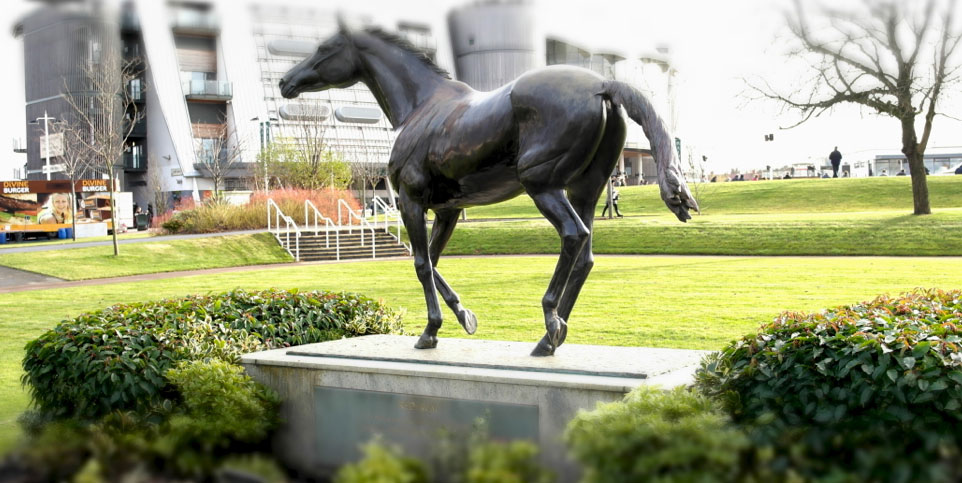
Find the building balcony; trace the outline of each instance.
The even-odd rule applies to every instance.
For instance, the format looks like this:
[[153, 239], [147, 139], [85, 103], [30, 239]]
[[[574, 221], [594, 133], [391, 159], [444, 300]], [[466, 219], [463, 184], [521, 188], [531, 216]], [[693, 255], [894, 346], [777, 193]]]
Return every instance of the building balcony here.
[[127, 91], [130, 100], [137, 103], [141, 103], [145, 102], [145, 97], [144, 84], [142, 80], [138, 79], [134, 79], [129, 82], [127, 87]]
[[[129, 137], [146, 137], [147, 133], [146, 119], [142, 118], [133, 126], [133, 128], [130, 132]], [[129, 127], [129, 124], [125, 124], [125, 127]]]
[[192, 80], [187, 80], [182, 82], [183, 92], [188, 100], [225, 101], [232, 99], [232, 84], [228, 81], [214, 81]]
[[207, 35], [216, 35], [220, 29], [219, 21], [217, 17], [210, 12], [198, 10], [181, 8], [183, 9], [172, 9], [170, 27], [176, 32], [181, 33]]
[[146, 158], [143, 154], [135, 152], [125, 152], [123, 155], [123, 169], [126, 171], [146, 171]]

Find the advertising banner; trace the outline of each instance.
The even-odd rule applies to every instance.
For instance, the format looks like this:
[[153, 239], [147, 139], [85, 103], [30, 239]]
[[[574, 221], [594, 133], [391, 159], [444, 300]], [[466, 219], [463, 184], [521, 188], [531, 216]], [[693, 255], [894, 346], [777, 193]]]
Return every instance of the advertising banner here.
[[73, 185], [67, 180], [37, 181], [0, 181], [0, 229], [5, 231], [54, 232], [61, 228], [69, 228], [72, 222], [71, 213], [71, 205], [75, 206], [77, 223], [96, 223], [110, 219], [110, 210], [108, 180], [102, 179], [81, 179]]

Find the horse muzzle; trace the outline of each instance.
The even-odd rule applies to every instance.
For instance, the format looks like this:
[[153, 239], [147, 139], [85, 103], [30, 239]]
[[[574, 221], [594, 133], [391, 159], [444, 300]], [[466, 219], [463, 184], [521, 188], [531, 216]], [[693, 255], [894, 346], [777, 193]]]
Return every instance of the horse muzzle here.
[[299, 93], [296, 86], [292, 85], [287, 77], [283, 77], [279, 82], [279, 86], [280, 90], [282, 96], [287, 99], [291, 99], [297, 97]]

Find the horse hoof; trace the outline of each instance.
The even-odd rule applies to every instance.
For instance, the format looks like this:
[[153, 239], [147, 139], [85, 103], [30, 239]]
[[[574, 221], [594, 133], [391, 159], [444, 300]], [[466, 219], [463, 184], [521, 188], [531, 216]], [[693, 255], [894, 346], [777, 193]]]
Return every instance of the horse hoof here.
[[545, 336], [553, 347], [556, 348], [561, 345], [566, 337], [567, 329], [567, 325], [565, 321], [559, 317], [554, 316], [549, 324], [547, 324], [547, 332]]
[[463, 309], [458, 315], [458, 320], [465, 330], [467, 334], [472, 335], [476, 332], [477, 326], [477, 318], [471, 310], [467, 309]]
[[416, 349], [431, 349], [436, 348], [438, 341], [437, 337], [424, 334], [421, 335], [415, 346]]
[[532, 350], [531, 356], [538, 357], [545, 357], [554, 355], [555, 347], [549, 342], [547, 334], [546, 334], [537, 345], [533, 351]]

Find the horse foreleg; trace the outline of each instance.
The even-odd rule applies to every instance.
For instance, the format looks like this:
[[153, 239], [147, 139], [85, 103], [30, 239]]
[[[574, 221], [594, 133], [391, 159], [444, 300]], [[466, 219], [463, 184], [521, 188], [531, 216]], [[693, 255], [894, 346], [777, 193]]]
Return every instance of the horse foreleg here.
[[442, 318], [434, 278], [434, 272], [430, 255], [424, 208], [405, 194], [404, 190], [401, 190], [401, 216], [408, 234], [414, 256], [416, 273], [423, 288], [428, 314], [428, 323], [415, 346], [418, 349], [434, 348], [437, 344], [437, 334], [442, 324]]
[[550, 356], [566, 337], [567, 328], [565, 320], [558, 311], [560, 301], [572, 274], [575, 262], [580, 256], [589, 238], [590, 232], [574, 210], [561, 188], [540, 193], [529, 193], [538, 208], [557, 230], [562, 240], [561, 253], [547, 290], [542, 301], [546, 330], [546, 334], [538, 344], [531, 355], [536, 356]]
[[453, 232], [461, 212], [460, 209], [437, 211], [431, 234], [429, 248], [435, 283], [442, 298], [457, 317], [459, 322], [468, 334], [474, 334], [477, 327], [477, 319], [474, 313], [461, 305], [459, 297], [446, 282], [437, 269], [440, 255]]

